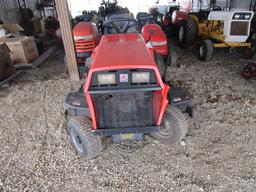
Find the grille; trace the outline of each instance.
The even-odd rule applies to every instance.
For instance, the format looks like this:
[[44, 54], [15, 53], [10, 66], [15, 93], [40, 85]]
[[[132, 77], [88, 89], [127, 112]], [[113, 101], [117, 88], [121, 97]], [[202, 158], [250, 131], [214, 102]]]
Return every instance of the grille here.
[[248, 32], [249, 22], [239, 21], [233, 21], [231, 24], [231, 28], [230, 35], [235, 36], [247, 36], [248, 34]]
[[94, 41], [92, 41], [94, 40], [90, 41], [78, 40], [80, 41], [75, 41], [75, 47], [77, 52], [86, 52], [93, 51], [93, 50], [95, 47]]
[[146, 91], [148, 92], [126, 93], [100, 94], [92, 95], [94, 107], [96, 110], [96, 116], [98, 128], [113, 128], [136, 127], [141, 127], [152, 126], [155, 122], [153, 114], [153, 91]]

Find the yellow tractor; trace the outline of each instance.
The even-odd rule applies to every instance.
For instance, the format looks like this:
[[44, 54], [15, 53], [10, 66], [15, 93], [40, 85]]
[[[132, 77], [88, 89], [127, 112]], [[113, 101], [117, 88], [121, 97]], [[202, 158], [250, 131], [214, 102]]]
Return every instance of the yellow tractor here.
[[200, 60], [204, 61], [208, 61], [212, 60], [214, 53], [214, 49], [219, 48], [230, 48], [230, 53], [234, 52], [234, 48], [244, 48], [246, 57], [252, 57], [255, 52], [255, 44], [247, 41], [250, 34], [251, 21], [255, 13], [251, 11], [233, 10], [229, 10], [215, 5], [211, 5], [211, 7], [205, 10], [199, 9], [199, 12], [190, 13], [188, 19], [183, 20], [179, 29], [178, 38], [179, 45], [183, 47], [190, 45], [194, 43], [197, 37], [200, 37], [202, 41], [199, 50], [199, 56]]

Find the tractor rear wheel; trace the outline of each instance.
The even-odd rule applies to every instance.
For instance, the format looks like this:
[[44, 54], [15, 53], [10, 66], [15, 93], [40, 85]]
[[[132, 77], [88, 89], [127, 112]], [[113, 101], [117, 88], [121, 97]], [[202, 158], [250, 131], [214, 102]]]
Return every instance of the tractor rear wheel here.
[[180, 47], [185, 47], [186, 45], [190, 45], [194, 43], [196, 39], [197, 35], [197, 24], [195, 20], [191, 19], [186, 19], [182, 21], [180, 27], [179, 26], [178, 37], [178, 43]]
[[187, 115], [182, 113], [182, 112], [175, 107], [171, 105], [170, 104], [167, 108], [163, 121], [163, 122], [160, 128], [160, 131], [155, 133], [152, 133], [152, 137], [164, 144], [173, 145], [181, 141], [185, 136], [187, 132], [188, 128], [188, 122]]
[[102, 144], [100, 136], [97, 136], [92, 133], [92, 124], [90, 120], [85, 116], [76, 116], [72, 118], [71, 118], [68, 123], [68, 131], [70, 138], [72, 144], [74, 145], [75, 149], [79, 155], [86, 157], [91, 159], [95, 157], [101, 152], [102, 148]]
[[203, 61], [211, 61], [213, 57], [214, 53], [214, 49], [213, 44], [211, 40], [204, 40], [201, 44], [200, 48], [199, 49], [199, 59]]

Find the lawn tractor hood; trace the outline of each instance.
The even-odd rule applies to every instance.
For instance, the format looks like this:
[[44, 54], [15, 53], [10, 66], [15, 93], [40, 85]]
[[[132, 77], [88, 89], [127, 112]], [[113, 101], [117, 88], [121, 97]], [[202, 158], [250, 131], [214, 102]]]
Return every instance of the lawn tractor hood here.
[[224, 31], [223, 35], [224, 37], [224, 41], [232, 43], [233, 41], [234, 43], [241, 42], [246, 42], [248, 38], [250, 33], [251, 21], [254, 15], [254, 12], [250, 11], [213, 11], [208, 15], [208, 20], [220, 21], [220, 24], [223, 25]]
[[99, 42], [100, 41], [100, 37], [99, 35], [95, 24], [90, 22], [80, 22], [74, 27], [73, 32], [74, 39], [75, 43], [75, 48], [78, 56], [83, 55], [83, 53], [91, 53], [95, 48]]
[[162, 120], [163, 114], [168, 103], [168, 94], [169, 86], [165, 85], [162, 80], [158, 69], [151, 54], [151, 52], [147, 47], [142, 36], [137, 33], [132, 33], [128, 34], [116, 34], [103, 36], [99, 45], [93, 53], [92, 56], [92, 63], [88, 74], [88, 78], [84, 88], [86, 99], [92, 119], [94, 129], [128, 128], [129, 127], [146, 127], [159, 126]]

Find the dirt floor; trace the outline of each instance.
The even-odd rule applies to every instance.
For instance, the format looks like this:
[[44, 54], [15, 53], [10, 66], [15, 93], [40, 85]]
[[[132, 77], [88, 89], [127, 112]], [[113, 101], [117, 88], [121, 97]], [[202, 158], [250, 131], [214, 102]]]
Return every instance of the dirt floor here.
[[173, 147], [169, 147], [161, 144], [147, 136], [143, 143], [109, 144], [98, 158], [91, 160], [79, 157], [75, 152], [66, 133], [66, 122], [64, 117], [63, 100], [67, 93], [78, 88], [81, 84], [69, 82], [68, 75], [63, 64], [63, 59], [61, 55], [55, 57], [39, 69], [28, 71], [16, 82], [0, 91], [0, 191], [65, 191], [69, 192], [84, 191], [88, 192], [105, 191], [152, 191], [195, 192], [207, 191], [218, 192], [252, 192], [256, 190], [256, 80], [246, 81], [239, 75], [245, 64], [226, 52], [217, 53], [214, 61], [207, 63], [199, 62], [193, 48], [189, 50], [178, 50], [180, 68], [171, 68], [168, 72], [169, 79], [177, 85], [181, 85], [187, 88], [194, 97], [196, 116], [184, 142]]

